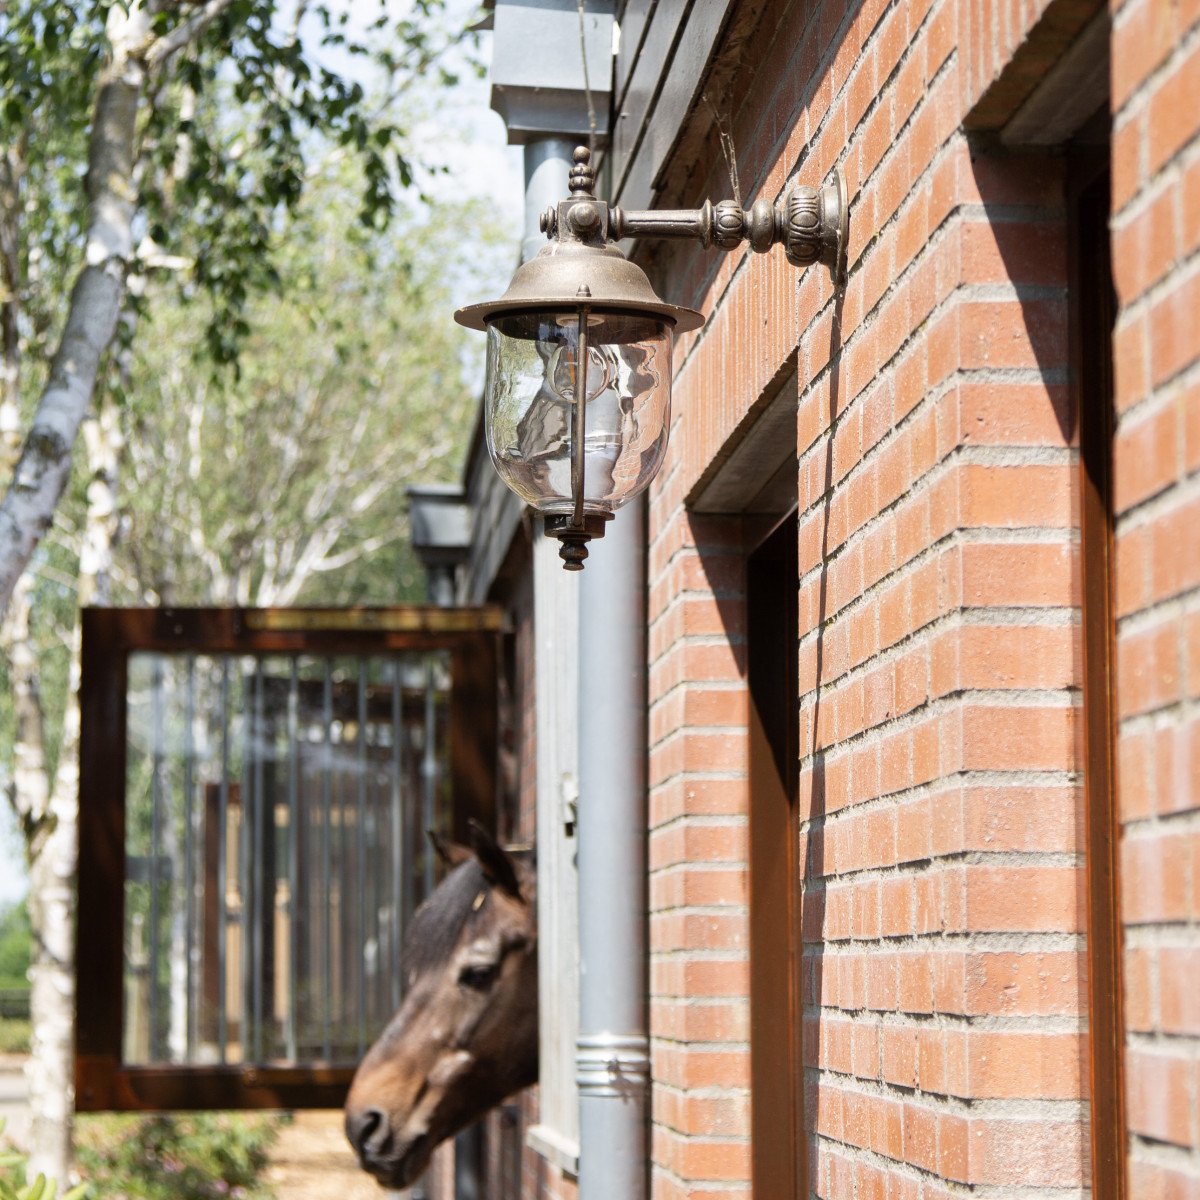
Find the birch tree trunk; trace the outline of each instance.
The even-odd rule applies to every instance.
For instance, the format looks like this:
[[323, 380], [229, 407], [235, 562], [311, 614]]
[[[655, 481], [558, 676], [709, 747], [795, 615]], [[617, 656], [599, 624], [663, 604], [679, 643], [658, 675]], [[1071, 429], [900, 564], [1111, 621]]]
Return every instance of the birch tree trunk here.
[[21, 273], [20, 254], [21, 190], [23, 167], [23, 147], [19, 144], [0, 150], [0, 348], [3, 356], [0, 365], [0, 456], [6, 475], [10, 472], [20, 453], [20, 397], [19, 392], [21, 355], [19, 330]]
[[[31, 1115], [30, 1175], [41, 1173], [58, 1182], [60, 1191], [67, 1185], [72, 1162], [74, 1011], [74, 883], [78, 851], [77, 828], [80, 713], [78, 699], [80, 668], [81, 623], [78, 615], [72, 633], [70, 673], [61, 747], [52, 787], [45, 789], [44, 816], [27, 835], [30, 916], [34, 948], [31, 1001], [33, 1024], [28, 1071]], [[107, 602], [116, 526], [116, 480], [122, 442], [117, 405], [105, 400], [97, 416], [88, 418], [83, 430], [88, 459], [87, 514], [79, 568], [79, 607]]]
[[133, 175], [137, 113], [145, 80], [149, 19], [144, 7], [134, 2], [127, 11], [114, 4], [107, 23], [112, 55], [100, 77], [90, 137], [87, 189], [89, 222], [84, 263], [72, 291], [64, 329], [9, 488], [0, 505], [0, 612], [4, 611], [56, 509], [69, 477], [73, 447], [93, 395], [99, 366], [115, 334], [132, 246], [132, 223], [135, 206]]

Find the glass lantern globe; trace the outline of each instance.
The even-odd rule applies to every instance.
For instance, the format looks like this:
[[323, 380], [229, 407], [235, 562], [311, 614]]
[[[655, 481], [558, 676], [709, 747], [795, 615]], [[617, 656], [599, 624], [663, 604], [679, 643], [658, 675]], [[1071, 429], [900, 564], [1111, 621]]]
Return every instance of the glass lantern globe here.
[[488, 343], [484, 405], [486, 438], [492, 461], [507, 486], [545, 517], [546, 532], [564, 543], [560, 552], [568, 569], [580, 569], [589, 539], [603, 535], [604, 525], [617, 509], [648, 487], [665, 457], [670, 421], [673, 334], [702, 324], [700, 314], [662, 302], [642, 271], [614, 247], [555, 242], [519, 268], [502, 300], [459, 310], [455, 315], [460, 324], [487, 331]]
[[[608, 515], [649, 485], [665, 455], [670, 412], [672, 327], [668, 321], [642, 315], [578, 311], [512, 314], [489, 321], [485, 423], [489, 452], [502, 479], [521, 498], [544, 514], [568, 515], [574, 512], [573, 476], [576, 469], [576, 406], [583, 403], [583, 505], [586, 515]], [[585, 321], [589, 338], [581, 363], [580, 333]]]

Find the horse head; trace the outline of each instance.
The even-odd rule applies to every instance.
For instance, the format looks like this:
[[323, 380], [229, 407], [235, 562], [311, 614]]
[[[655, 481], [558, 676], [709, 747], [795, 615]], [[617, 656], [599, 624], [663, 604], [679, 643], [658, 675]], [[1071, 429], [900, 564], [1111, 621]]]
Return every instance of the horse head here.
[[530, 852], [505, 851], [479, 826], [473, 823], [471, 848], [430, 838], [451, 870], [413, 916], [400, 961], [405, 990], [401, 1007], [358, 1067], [345, 1106], [345, 1131], [364, 1168], [389, 1189], [409, 1186], [424, 1170], [434, 1148], [512, 1093], [537, 1081], [538, 1066], [535, 871]]

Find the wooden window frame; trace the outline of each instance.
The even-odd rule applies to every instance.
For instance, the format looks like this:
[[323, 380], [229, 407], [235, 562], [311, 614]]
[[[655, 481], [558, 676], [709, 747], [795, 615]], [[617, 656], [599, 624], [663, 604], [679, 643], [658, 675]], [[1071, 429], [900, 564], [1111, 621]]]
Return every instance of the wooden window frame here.
[[465, 609], [417, 607], [318, 609], [274, 608], [84, 609], [82, 638], [77, 949], [76, 1108], [80, 1111], [186, 1110], [341, 1107], [354, 1069], [317, 1063], [293, 1066], [233, 1065], [129, 1065], [123, 1060], [124, 984], [125, 803], [128, 663], [132, 653], [381, 655], [398, 652], [449, 652], [453, 682], [450, 700], [450, 772], [453, 836], [465, 841], [470, 817], [493, 827], [497, 774], [497, 673], [504, 614], [494, 606]]

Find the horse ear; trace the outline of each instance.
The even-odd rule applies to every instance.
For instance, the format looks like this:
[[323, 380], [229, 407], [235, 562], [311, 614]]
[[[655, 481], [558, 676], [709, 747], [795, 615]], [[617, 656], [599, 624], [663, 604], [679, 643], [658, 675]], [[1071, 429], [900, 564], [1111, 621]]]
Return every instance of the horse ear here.
[[490, 883], [517, 898], [521, 898], [521, 889], [514, 862], [510, 855], [502, 848], [478, 821], [471, 819], [469, 823], [473, 849], [483, 871], [485, 877]]
[[445, 838], [430, 827], [426, 832], [427, 837], [438, 856], [448, 868], [453, 868], [472, 857], [472, 849]]

